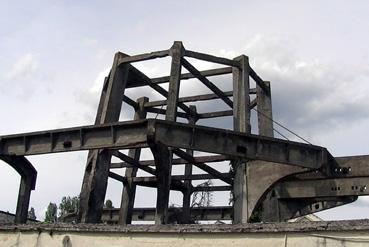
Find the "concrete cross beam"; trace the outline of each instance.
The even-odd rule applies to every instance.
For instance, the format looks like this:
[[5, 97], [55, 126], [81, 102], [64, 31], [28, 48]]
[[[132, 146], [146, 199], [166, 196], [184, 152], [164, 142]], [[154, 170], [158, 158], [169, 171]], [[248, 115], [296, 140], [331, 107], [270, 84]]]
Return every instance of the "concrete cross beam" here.
[[325, 148], [317, 146], [295, 142], [226, 130], [201, 126], [195, 126], [187, 124], [155, 119], [146, 119], [144, 120], [130, 121], [99, 125], [85, 126], [20, 134], [5, 136], [0, 136], [0, 155], [14, 155], [18, 156], [97, 149], [123, 149], [148, 147], [147, 140], [149, 138], [166, 146], [195, 150], [212, 153], [226, 155], [231, 158], [237, 158], [247, 160], [261, 160], [292, 165], [314, 169], [337, 167], [337, 163]]

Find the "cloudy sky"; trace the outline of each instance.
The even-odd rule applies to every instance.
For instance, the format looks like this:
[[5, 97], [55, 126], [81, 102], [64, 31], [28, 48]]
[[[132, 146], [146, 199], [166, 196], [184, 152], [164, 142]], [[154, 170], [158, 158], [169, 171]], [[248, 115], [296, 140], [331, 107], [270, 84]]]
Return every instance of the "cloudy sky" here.
[[[367, 103], [369, 99], [369, 1], [363, 1], [215, 1], [46, 1], [3, 1], [0, 11], [0, 110], [2, 117], [0, 135], [89, 124], [93, 123], [102, 82], [109, 69], [116, 51], [134, 54], [169, 48], [174, 40], [182, 40], [186, 48], [231, 58], [244, 54], [248, 55], [251, 64], [264, 80], [270, 80], [272, 84], [274, 115], [275, 119], [315, 144], [325, 146], [335, 156], [369, 154], [368, 136], [369, 110]], [[32, 193], [30, 205], [35, 207], [38, 218], [43, 218], [43, 211], [50, 201], [59, 202], [62, 196], [79, 194], [86, 157], [85, 151], [76, 153], [45, 155], [29, 157], [38, 171], [37, 189]], [[14, 212], [19, 184], [19, 177], [9, 166], [0, 163], [0, 210]], [[362, 198], [354, 204], [325, 212], [319, 215], [325, 219], [369, 218], [369, 199]], [[169, 71], [169, 59], [158, 63], [143, 63], [137, 66], [150, 76], [166, 75]], [[110, 179], [107, 197], [111, 198], [116, 206], [120, 203], [121, 184]], [[204, 88], [194, 82], [182, 85], [183, 93], [205, 92]], [[215, 80], [221, 88], [227, 89], [229, 78]], [[230, 120], [202, 124], [226, 126]], [[213, 66], [193, 61], [195, 66], [205, 69]], [[144, 199], [138, 197], [136, 205], [143, 206], [148, 205]], [[128, 92], [133, 97], [142, 92], [132, 90]], [[159, 97], [148, 91], [144, 91], [152, 99]], [[124, 109], [122, 120], [132, 112]], [[198, 105], [202, 111], [213, 107]], [[221, 103], [213, 105], [221, 108]]]

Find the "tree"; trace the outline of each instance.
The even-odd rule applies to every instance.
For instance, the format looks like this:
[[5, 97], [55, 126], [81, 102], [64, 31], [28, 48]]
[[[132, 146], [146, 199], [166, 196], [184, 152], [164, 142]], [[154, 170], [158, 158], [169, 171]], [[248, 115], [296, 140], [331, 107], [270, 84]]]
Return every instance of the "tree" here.
[[54, 203], [52, 203], [50, 202], [47, 208], [47, 210], [45, 214], [45, 219], [44, 221], [48, 223], [56, 223], [57, 221], [57, 205]]
[[[212, 202], [213, 194], [208, 190], [204, 190], [202, 191], [198, 191], [194, 192], [192, 196], [191, 207], [201, 207], [210, 206]], [[205, 187], [207, 188], [213, 185], [212, 181], [210, 179], [196, 186], [197, 187]]]
[[27, 215], [28, 219], [35, 220], [36, 220], [36, 218], [35, 211], [33, 207], [32, 206], [28, 212], [28, 217]]
[[106, 200], [104, 205], [104, 209], [113, 209], [114, 207], [112, 202], [109, 198], [108, 200]]
[[78, 212], [79, 204], [79, 197], [77, 196], [72, 197], [68, 196], [64, 196], [62, 199], [60, 204], [59, 205], [59, 216], [62, 217], [70, 213], [74, 213]]

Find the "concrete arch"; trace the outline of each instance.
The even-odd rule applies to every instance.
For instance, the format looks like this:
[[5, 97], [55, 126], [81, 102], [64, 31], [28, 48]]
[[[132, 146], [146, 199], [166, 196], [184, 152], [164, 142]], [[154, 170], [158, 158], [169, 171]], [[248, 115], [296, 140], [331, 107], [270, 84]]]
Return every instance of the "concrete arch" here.
[[18, 156], [4, 155], [0, 157], [1, 161], [2, 160], [8, 164], [16, 170], [21, 177], [20, 185], [19, 190], [17, 202], [16, 212], [15, 223], [26, 223], [30, 198], [31, 191], [35, 189], [36, 182], [37, 176], [37, 171], [30, 162], [30, 161], [23, 156]]

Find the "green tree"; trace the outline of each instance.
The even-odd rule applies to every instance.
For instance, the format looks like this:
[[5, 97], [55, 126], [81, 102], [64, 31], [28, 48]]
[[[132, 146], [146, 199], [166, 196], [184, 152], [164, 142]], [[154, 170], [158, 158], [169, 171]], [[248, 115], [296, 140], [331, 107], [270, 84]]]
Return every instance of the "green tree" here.
[[109, 199], [105, 201], [104, 208], [107, 209], [113, 209], [114, 207], [112, 201]]
[[70, 213], [74, 213], [78, 212], [79, 204], [79, 197], [77, 196], [72, 197], [68, 196], [64, 196], [62, 199], [60, 204], [59, 205], [59, 216], [62, 217]]
[[52, 203], [50, 202], [47, 208], [47, 210], [45, 214], [45, 219], [44, 221], [48, 223], [56, 223], [57, 221], [57, 205], [54, 203]]
[[[198, 191], [194, 192], [192, 195], [191, 208], [194, 207], [206, 207], [211, 205], [213, 197], [213, 195], [211, 191], [204, 189], [206, 190]], [[212, 180], [208, 180], [196, 186], [197, 187], [201, 187], [208, 188], [212, 186], [213, 185]]]
[[35, 220], [36, 220], [36, 218], [35, 211], [33, 207], [32, 206], [28, 212], [28, 217], [27, 215], [28, 219]]

